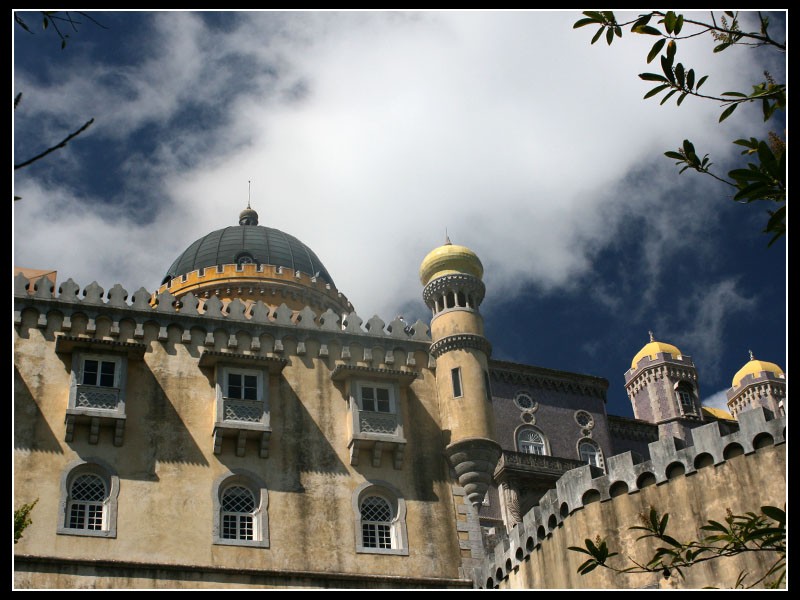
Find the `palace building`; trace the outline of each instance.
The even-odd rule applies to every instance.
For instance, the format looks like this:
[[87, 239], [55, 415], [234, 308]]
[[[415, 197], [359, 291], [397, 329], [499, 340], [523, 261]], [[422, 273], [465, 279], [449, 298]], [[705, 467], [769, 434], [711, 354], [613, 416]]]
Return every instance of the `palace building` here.
[[[258, 224], [258, 214], [248, 206], [235, 224], [200, 237], [174, 260], [154, 292], [61, 281], [50, 271], [18, 269], [14, 280], [14, 507], [36, 501], [29, 525], [13, 548], [16, 589], [495, 588], [665, 587], [653, 576], [576, 575], [581, 558], [566, 549], [598, 534], [626, 545], [626, 530], [646, 507], [655, 504], [682, 516], [674, 526], [693, 536], [702, 521], [770, 504], [785, 505], [785, 375], [778, 365], [752, 357], [732, 379], [727, 412], [703, 407], [694, 360], [672, 344], [650, 337], [623, 374], [634, 418], [606, 414], [606, 379], [493, 359], [480, 310], [485, 293], [482, 263], [474, 251], [448, 241], [424, 257], [419, 268], [422, 297], [432, 313], [429, 323], [360, 317], [317, 255], [293, 235]], [[683, 585], [698, 587], [722, 573], [761, 566], [746, 556], [717, 571], [698, 569]]]

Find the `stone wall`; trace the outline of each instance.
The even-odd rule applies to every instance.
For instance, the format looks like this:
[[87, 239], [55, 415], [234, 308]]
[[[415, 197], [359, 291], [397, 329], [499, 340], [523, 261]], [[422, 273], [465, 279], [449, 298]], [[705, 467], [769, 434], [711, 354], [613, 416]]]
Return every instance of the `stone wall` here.
[[[680, 540], [696, 539], [701, 534], [699, 527], [710, 519], [724, 521], [727, 508], [736, 513], [759, 510], [762, 505], [786, 506], [785, 418], [767, 420], [772, 415], [760, 408], [740, 414], [740, 431], [724, 436], [720, 435], [718, 423], [711, 423], [694, 430], [694, 446], [679, 449], [672, 438], [649, 444], [650, 460], [634, 465], [629, 453], [608, 458], [607, 475], [592, 480], [588, 467], [576, 469], [564, 475], [535, 508], [524, 516], [522, 526], [515, 527], [506, 541], [498, 546], [475, 577], [477, 587], [562, 589], [566, 588], [733, 587], [739, 572], [764, 573], [771, 563], [770, 559], [750, 554], [710, 562], [687, 570], [685, 582], [676, 576], [666, 579], [653, 574], [617, 575], [601, 567], [582, 577], [576, 570], [587, 556], [567, 549], [571, 546], [583, 547], [585, 539], [605, 538], [612, 550], [640, 561], [650, 557], [655, 547], [650, 541], [636, 542], [639, 533], [628, 528], [639, 524], [641, 513], [648, 514], [651, 506], [670, 515], [669, 534]], [[632, 566], [619, 559], [621, 567]]]

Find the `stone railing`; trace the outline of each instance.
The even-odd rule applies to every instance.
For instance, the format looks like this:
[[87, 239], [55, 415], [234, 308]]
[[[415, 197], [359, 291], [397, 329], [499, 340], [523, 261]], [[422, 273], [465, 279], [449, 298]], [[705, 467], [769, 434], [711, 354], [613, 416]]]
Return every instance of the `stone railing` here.
[[376, 433], [392, 435], [397, 435], [399, 426], [398, 418], [396, 414], [360, 410], [358, 416], [359, 433]]
[[263, 402], [250, 400], [245, 400], [229, 398], [223, 398], [223, 417], [224, 421], [230, 421], [259, 423], [263, 421], [264, 417], [264, 406]]
[[76, 391], [75, 404], [75, 408], [82, 408], [117, 411], [119, 406], [120, 390], [115, 388], [91, 386], [87, 385], [78, 385]]

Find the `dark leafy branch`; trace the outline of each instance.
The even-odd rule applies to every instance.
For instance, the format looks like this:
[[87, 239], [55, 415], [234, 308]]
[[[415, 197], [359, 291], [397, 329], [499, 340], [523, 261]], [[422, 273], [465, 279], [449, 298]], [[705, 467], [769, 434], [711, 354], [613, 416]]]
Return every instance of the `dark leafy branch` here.
[[[78, 26], [83, 23], [72, 16], [71, 11], [39, 11], [42, 17], [42, 29], [46, 30], [51, 27], [60, 40], [62, 50], [66, 47], [69, 37], [69, 33], [63, 33], [58, 25], [61, 22], [69, 25], [74, 32], [78, 32]], [[22, 17], [18, 11], [14, 13], [15, 22], [23, 29], [32, 35], [33, 32]], [[101, 24], [87, 13], [80, 11], [74, 11], [72, 12], [90, 21], [101, 28], [106, 29], [106, 27]]]
[[610, 551], [605, 540], [598, 537], [594, 540], [586, 539], [584, 547], [570, 546], [569, 550], [587, 555], [588, 559], [578, 567], [577, 572], [584, 575], [600, 567], [622, 574], [660, 573], [666, 578], [676, 573], [685, 580], [685, 571], [701, 563], [747, 553], [764, 553], [773, 556], [774, 560], [765, 572], [752, 581], [746, 581], [751, 574], [743, 571], [738, 574], [734, 588], [752, 588], [762, 585], [769, 588], [783, 587], [786, 580], [786, 511], [773, 506], [762, 506], [760, 514], [748, 512], [739, 516], [728, 510], [723, 523], [711, 519], [699, 529], [708, 533], [696, 541], [681, 542], [667, 533], [669, 514], [660, 515], [656, 509], [651, 506], [649, 513], [640, 515], [642, 525], [629, 528], [644, 532], [636, 540], [653, 539], [661, 542], [647, 562], [641, 563], [629, 557], [627, 559], [633, 566], [621, 568], [608, 564], [608, 560], [620, 554]]
[[[786, 109], [786, 85], [775, 81], [769, 73], [764, 72], [765, 80], [753, 86], [751, 92], [728, 91], [715, 96], [699, 92], [700, 88], [708, 79], [708, 75], [698, 76], [694, 70], [675, 60], [678, 40], [709, 33], [718, 43], [712, 51], [721, 52], [732, 46], [768, 46], [785, 53], [785, 44], [775, 40], [769, 35], [769, 18], [758, 12], [759, 31], [741, 31], [738, 12], [726, 11], [718, 18], [711, 12], [711, 24], [689, 19], [672, 11], [652, 11], [620, 24], [612, 11], [584, 11], [583, 18], [574, 23], [574, 29], [594, 24], [600, 26], [591, 40], [592, 45], [604, 35], [608, 45], [612, 43], [615, 37], [622, 37], [624, 27], [630, 26], [631, 33], [658, 37], [647, 55], [647, 64], [652, 63], [659, 54], [661, 73], [648, 72], [639, 74], [640, 79], [657, 84], [643, 96], [647, 99], [663, 94], [661, 106], [677, 94], [676, 104], [680, 105], [689, 96], [719, 102], [723, 109], [718, 122], [724, 121], [742, 104], [756, 102], [761, 104], [763, 120], [768, 122], [777, 111]], [[749, 203], [759, 200], [780, 204], [775, 210], [768, 209], [769, 219], [763, 232], [771, 235], [769, 246], [786, 234], [786, 215], [785, 145], [774, 132], [770, 132], [771, 144], [754, 138], [734, 140], [735, 144], [746, 147], [742, 154], [754, 157], [757, 162], [748, 162], [745, 167], [728, 172], [728, 180], [713, 173], [708, 156], [698, 157], [691, 142], [687, 140], [675, 151], [664, 152], [666, 156], [676, 160], [682, 174], [687, 168], [705, 174], [738, 190], [733, 197], [736, 202]], [[696, 32], [680, 35], [686, 24], [701, 28]]]
[[38, 498], [31, 503], [25, 504], [14, 512], [14, 543], [16, 544], [22, 536], [23, 532], [32, 522], [29, 515], [38, 501]]

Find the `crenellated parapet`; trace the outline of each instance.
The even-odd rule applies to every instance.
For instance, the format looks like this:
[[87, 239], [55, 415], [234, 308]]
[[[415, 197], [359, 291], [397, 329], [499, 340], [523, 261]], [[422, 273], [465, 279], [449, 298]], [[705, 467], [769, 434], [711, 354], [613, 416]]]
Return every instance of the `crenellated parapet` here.
[[[214, 295], [203, 301], [190, 293], [178, 299], [166, 289], [155, 296], [142, 287], [131, 295], [118, 283], [107, 292], [95, 282], [83, 288], [70, 279], [57, 287], [44, 276], [34, 283], [20, 274], [14, 279], [14, 325], [21, 326], [23, 311], [36, 310], [36, 327], [49, 328], [62, 334], [74, 334], [73, 323], [77, 320], [82, 323], [79, 335], [124, 340], [128, 338], [139, 341], [143, 338], [145, 325], [155, 325], [158, 329], [157, 339], [164, 342], [169, 338], [168, 329], [175, 326], [182, 330], [180, 341], [188, 344], [192, 339], [192, 330], [202, 330], [205, 346], [215, 348], [222, 339], [227, 350], [242, 353], [262, 353], [266, 350], [278, 355], [284, 353], [284, 341], [292, 339], [298, 355], [305, 355], [307, 341], [316, 340], [319, 346], [318, 355], [328, 357], [328, 345], [335, 341], [341, 348], [341, 359], [351, 359], [350, 346], [357, 345], [363, 349], [363, 354], [352, 358], [370, 364], [384, 364], [400, 368], [434, 366], [434, 359], [429, 356], [426, 364], [418, 365], [413, 352], [422, 351], [428, 354], [430, 345], [429, 326], [419, 320], [410, 325], [399, 317], [387, 324], [376, 315], [365, 321], [353, 311], [343, 317], [330, 309], [317, 313], [307, 306], [300, 310], [291, 310], [284, 302], [275, 308], [261, 301], [246, 303], [236, 297], [226, 304]], [[400, 366], [394, 362], [397, 349], [406, 353], [406, 364]], [[261, 334], [267, 334], [273, 341], [270, 349], [261, 348]], [[100, 330], [97, 325], [101, 320], [106, 324]], [[130, 331], [120, 326], [126, 322]], [[376, 347], [383, 351], [374, 355]]]
[[606, 458], [606, 475], [592, 478], [590, 465], [585, 465], [565, 473], [541, 499], [538, 505], [523, 516], [521, 524], [516, 525], [505, 539], [487, 557], [482, 568], [474, 573], [475, 587], [492, 588], [504, 579], [541, 545], [559, 525], [577, 511], [594, 502], [608, 502], [621, 495], [637, 493], [646, 486], [659, 485], [676, 478], [690, 475], [707, 466], [717, 466], [736, 456], [753, 454], [759, 448], [786, 443], [786, 421], [783, 417], [773, 419], [771, 413], [761, 407], [739, 414], [739, 431], [723, 436], [716, 421], [692, 430], [694, 445], [686, 447], [676, 438], [661, 439], [649, 444], [650, 460], [635, 464], [630, 452]]

